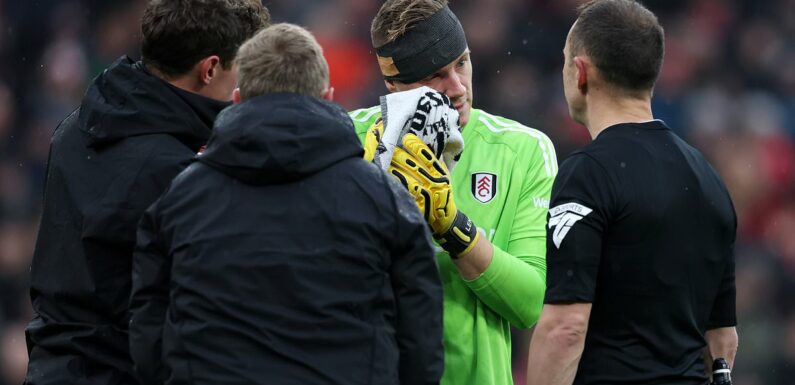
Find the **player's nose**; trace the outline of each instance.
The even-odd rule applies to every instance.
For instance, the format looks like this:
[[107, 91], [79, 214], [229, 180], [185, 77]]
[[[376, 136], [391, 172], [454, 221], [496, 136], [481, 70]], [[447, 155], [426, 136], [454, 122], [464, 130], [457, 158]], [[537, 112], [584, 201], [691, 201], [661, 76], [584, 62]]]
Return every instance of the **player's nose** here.
[[461, 75], [454, 71], [450, 71], [452, 72], [444, 80], [444, 84], [445, 94], [453, 101], [460, 99], [466, 95], [466, 88], [462, 81]]

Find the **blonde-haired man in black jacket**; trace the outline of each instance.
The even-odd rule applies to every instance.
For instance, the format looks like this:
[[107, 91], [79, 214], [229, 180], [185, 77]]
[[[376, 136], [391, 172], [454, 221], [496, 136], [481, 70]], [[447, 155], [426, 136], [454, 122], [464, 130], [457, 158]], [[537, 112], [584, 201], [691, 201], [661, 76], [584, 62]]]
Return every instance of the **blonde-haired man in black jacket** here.
[[290, 24], [278, 24], [264, 30], [242, 46], [238, 55], [240, 88], [235, 94], [236, 104], [220, 114], [205, 152], [174, 180], [167, 192], [147, 211], [140, 225], [134, 266], [130, 344], [138, 372], [147, 384], [264, 384], [415, 385], [438, 384], [443, 368], [442, 333], [442, 289], [429, 231], [412, 198], [395, 179], [362, 158], [363, 150], [345, 111], [331, 102], [327, 65], [318, 44], [306, 30]]

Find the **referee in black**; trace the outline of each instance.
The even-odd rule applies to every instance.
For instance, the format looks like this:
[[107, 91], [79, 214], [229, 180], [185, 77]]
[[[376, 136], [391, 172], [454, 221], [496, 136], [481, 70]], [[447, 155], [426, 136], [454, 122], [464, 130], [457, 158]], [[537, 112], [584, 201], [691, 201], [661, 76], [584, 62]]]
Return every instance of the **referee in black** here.
[[582, 5], [566, 40], [563, 74], [565, 94], [571, 116], [589, 129], [593, 142], [569, 156], [561, 166], [553, 188], [548, 228], [547, 289], [544, 308], [532, 339], [529, 358], [529, 385], [591, 384], [627, 384], [708, 385], [713, 359], [722, 357], [732, 366], [737, 347], [733, 245], [736, 232], [736, 218], [726, 186], [699, 152], [679, 138], [662, 121], [653, 119], [651, 108], [652, 89], [662, 65], [664, 49], [663, 30], [652, 12], [632, 0], [595, 0]]

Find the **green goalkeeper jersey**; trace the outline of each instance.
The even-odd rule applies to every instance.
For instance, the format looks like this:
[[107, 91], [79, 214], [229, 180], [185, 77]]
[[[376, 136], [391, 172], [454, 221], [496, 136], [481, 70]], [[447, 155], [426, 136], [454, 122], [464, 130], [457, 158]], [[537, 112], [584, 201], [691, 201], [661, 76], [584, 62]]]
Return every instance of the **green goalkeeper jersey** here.
[[[469, 122], [462, 130], [465, 145], [463, 154], [452, 173], [452, 184], [457, 207], [466, 214], [494, 246], [493, 260], [484, 273], [474, 280], [463, 280], [447, 253], [441, 251], [437, 256], [444, 292], [444, 324], [445, 370], [442, 380], [443, 385], [512, 385], [510, 326], [529, 329], [538, 319], [543, 305], [546, 275], [545, 254], [546, 250], [545, 227], [550, 195], [557, 168], [556, 154], [551, 141], [539, 131], [481, 110], [472, 109]], [[380, 106], [349, 112], [362, 142], [367, 130], [380, 116]]]

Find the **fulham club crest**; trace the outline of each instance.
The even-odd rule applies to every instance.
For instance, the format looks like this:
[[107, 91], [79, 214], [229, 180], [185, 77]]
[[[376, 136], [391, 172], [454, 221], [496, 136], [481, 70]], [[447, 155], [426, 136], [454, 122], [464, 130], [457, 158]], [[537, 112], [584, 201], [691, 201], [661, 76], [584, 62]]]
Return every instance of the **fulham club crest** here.
[[497, 175], [490, 173], [472, 173], [471, 191], [475, 199], [482, 203], [487, 203], [495, 197], [497, 190]]

